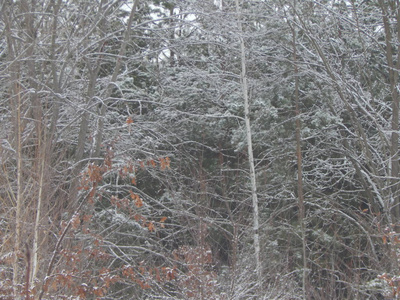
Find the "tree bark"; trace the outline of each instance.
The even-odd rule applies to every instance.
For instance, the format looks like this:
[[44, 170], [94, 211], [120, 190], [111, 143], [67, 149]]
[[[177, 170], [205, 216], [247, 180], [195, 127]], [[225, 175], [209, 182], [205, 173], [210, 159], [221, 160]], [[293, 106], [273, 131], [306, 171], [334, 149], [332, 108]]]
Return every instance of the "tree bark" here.
[[[297, 189], [298, 197], [299, 217], [299, 221], [301, 233], [302, 244], [303, 266], [302, 283], [303, 299], [309, 299], [308, 275], [307, 246], [306, 230], [305, 221], [305, 209], [304, 200], [303, 185], [302, 162], [301, 139], [301, 125], [300, 114], [299, 91], [299, 71], [297, 59], [296, 34], [295, 28], [289, 24], [292, 32], [293, 54], [293, 63], [295, 83], [294, 98], [295, 102], [296, 130], [296, 148], [297, 170]], [[296, 1], [294, 1], [294, 6], [296, 5]]]
[[20, 63], [16, 59], [17, 51], [12, 34], [11, 28], [11, 21], [7, 14], [12, 11], [13, 4], [9, 3], [4, 6], [10, 8], [9, 10], [5, 9], [3, 11], [3, 18], [5, 25], [5, 32], [8, 50], [8, 61], [11, 62], [8, 67], [11, 78], [12, 79], [10, 89], [10, 104], [13, 115], [13, 130], [15, 134], [14, 147], [16, 154], [16, 190], [12, 192], [11, 196], [15, 212], [13, 216], [14, 220], [15, 232], [13, 244], [13, 258], [12, 265], [13, 271], [12, 275], [13, 291], [13, 299], [20, 299], [20, 295], [18, 287], [20, 283], [20, 272], [19, 259], [21, 252], [22, 217], [23, 201], [22, 172], [23, 168], [22, 153], [22, 132], [23, 128], [21, 116], [22, 105], [21, 92], [21, 88], [19, 83]]
[[17, 155], [17, 188], [16, 197], [15, 220], [15, 231], [14, 250], [13, 273], [13, 281], [14, 295], [15, 299], [19, 299], [18, 290], [19, 278], [19, 256], [21, 252], [20, 248], [21, 244], [22, 218], [23, 198], [22, 175], [23, 164], [22, 157], [22, 131], [21, 108], [21, 101], [20, 88], [16, 82], [15, 85], [14, 94], [17, 100], [16, 105], [16, 128], [15, 132], [17, 133], [16, 149]]
[[254, 251], [256, 266], [257, 284], [259, 290], [262, 286], [262, 270], [260, 254], [259, 222], [259, 213], [257, 192], [257, 188], [255, 168], [253, 153], [253, 148], [251, 126], [250, 119], [249, 98], [247, 78], [247, 65], [246, 60], [245, 45], [243, 37], [243, 33], [240, 16], [241, 15], [239, 1], [235, 0], [236, 4], [236, 12], [238, 15], [238, 20], [240, 49], [241, 69], [241, 83], [244, 102], [244, 107], [245, 123], [247, 143], [247, 147], [249, 166], [249, 170], [251, 185], [251, 191], [253, 214], [253, 235]]
[[[400, 206], [399, 183], [398, 181], [399, 171], [399, 102], [398, 81], [400, 65], [400, 50], [397, 51], [397, 58], [393, 58], [394, 54], [392, 49], [395, 48], [392, 41], [392, 31], [390, 27], [390, 23], [388, 17], [388, 3], [385, 4], [383, 0], [379, 0], [379, 4], [381, 8], [385, 33], [386, 53], [387, 64], [392, 101], [391, 139], [389, 167], [391, 179], [392, 201], [391, 209], [393, 220], [397, 223], [400, 217]], [[397, 42], [400, 41], [400, 31], [399, 33], [400, 25], [399, 19], [400, 13], [400, 6], [398, 2], [392, 2], [395, 7], [397, 38]]]

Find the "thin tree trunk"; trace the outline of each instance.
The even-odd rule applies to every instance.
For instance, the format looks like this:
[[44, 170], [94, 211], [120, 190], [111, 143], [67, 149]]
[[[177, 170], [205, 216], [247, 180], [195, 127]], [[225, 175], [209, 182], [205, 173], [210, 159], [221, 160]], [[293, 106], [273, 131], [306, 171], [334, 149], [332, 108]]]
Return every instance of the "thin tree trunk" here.
[[13, 279], [14, 299], [20, 299], [18, 288], [20, 282], [19, 271], [19, 257], [21, 252], [20, 248], [21, 244], [22, 218], [23, 199], [22, 176], [22, 139], [21, 108], [22, 104], [21, 101], [20, 88], [18, 84], [19, 83], [15, 83], [14, 94], [17, 100], [16, 107], [16, 135], [17, 139], [16, 143], [17, 163], [17, 188], [15, 218], [15, 232], [14, 249], [13, 272]]
[[[397, 57], [393, 60], [392, 40], [392, 36], [389, 19], [388, 18], [388, 9], [387, 4], [385, 4], [383, 0], [379, 0], [379, 4], [381, 8], [384, 27], [385, 32], [386, 54], [387, 63], [392, 100], [391, 138], [390, 152], [391, 158], [389, 162], [392, 192], [392, 215], [394, 220], [398, 220], [400, 216], [400, 205], [399, 184], [398, 180], [399, 172], [399, 103], [398, 81], [400, 65], [400, 51], [397, 52]], [[400, 23], [398, 19], [400, 12], [400, 5], [396, 2], [395, 2], [397, 22], [396, 24], [397, 36], [398, 41], [400, 41]]]
[[[302, 163], [301, 140], [301, 123], [300, 116], [299, 93], [299, 71], [297, 61], [296, 33], [294, 26], [289, 25], [292, 31], [293, 53], [293, 61], [295, 81], [295, 89], [294, 93], [295, 103], [296, 127], [296, 146], [297, 168], [297, 189], [298, 195], [299, 217], [299, 222], [301, 230], [302, 247], [303, 261], [303, 276], [302, 281], [303, 299], [308, 299], [308, 273], [307, 250], [306, 230], [305, 223], [305, 208], [304, 201], [303, 184]], [[296, 5], [296, 2], [293, 4]]]
[[[249, 106], [249, 101], [247, 77], [246, 64], [245, 43], [242, 35], [243, 31], [242, 29], [241, 20], [238, 20], [239, 31], [239, 35], [241, 58], [241, 82], [244, 101], [245, 124], [247, 141], [248, 158], [251, 184], [251, 190], [253, 213], [253, 238], [256, 267], [257, 280], [258, 288], [260, 289], [262, 285], [262, 271], [260, 255], [259, 220], [258, 200], [257, 193], [257, 188], [253, 150]], [[239, 1], [235, 0], [236, 4], [236, 11], [239, 17], [240, 15], [240, 8]]]
[[[26, 50], [29, 85], [35, 92], [30, 95], [30, 103], [37, 134], [37, 150], [35, 159], [37, 163], [38, 192], [36, 196], [36, 213], [33, 229], [32, 258], [29, 254], [29, 257], [32, 261], [27, 263], [32, 264], [31, 273], [26, 275], [26, 280], [30, 279], [30, 282], [25, 283], [29, 286], [29, 284], [33, 285], [38, 269], [38, 253], [40, 222], [42, 211], [44, 178], [45, 146], [45, 137], [43, 134], [43, 113], [41, 101], [37, 93], [38, 89], [37, 79], [38, 73], [36, 69], [35, 49], [37, 33], [35, 27], [34, 19], [36, 8], [36, 1], [32, 0], [29, 4], [28, 1], [21, 1], [25, 18], [25, 24], [27, 36], [27, 40], [25, 44]], [[27, 252], [29, 249], [27, 244], [27, 246]]]
[[32, 273], [30, 277], [31, 282], [31, 286], [33, 286], [39, 269], [39, 259], [38, 255], [39, 247], [39, 243], [41, 226], [42, 210], [42, 206], [44, 194], [43, 192], [45, 183], [45, 172], [46, 148], [46, 142], [45, 138], [46, 136], [46, 132], [42, 132], [42, 127], [39, 123], [38, 149], [38, 191], [36, 207], [36, 214], [34, 226], [34, 234], [32, 246]]
[[[56, 56], [57, 50], [57, 46], [56, 42], [58, 25], [58, 15], [62, 0], [58, 0], [56, 4], [54, 0], [52, 0], [53, 14], [53, 21], [51, 29], [51, 51], [50, 55], [51, 63], [51, 71], [53, 83], [53, 89], [56, 94], [60, 93], [60, 86], [59, 77], [57, 73]], [[55, 101], [52, 110], [52, 115], [50, 128], [49, 132], [49, 136], [51, 141], [56, 132], [57, 123], [59, 119], [60, 105], [59, 101]], [[54, 146], [52, 144], [52, 149]]]
[[13, 110], [14, 120], [13, 128], [15, 137], [14, 144], [14, 149], [16, 149], [16, 159], [17, 165], [16, 172], [17, 184], [15, 193], [12, 194], [13, 203], [15, 210], [14, 217], [15, 230], [13, 256], [12, 266], [13, 270], [12, 280], [13, 288], [13, 299], [20, 299], [18, 287], [20, 283], [20, 272], [19, 259], [21, 252], [22, 211], [23, 205], [22, 171], [23, 167], [22, 156], [22, 128], [23, 128], [21, 116], [22, 105], [21, 92], [19, 81], [20, 71], [19, 73], [20, 66], [19, 62], [15, 59], [17, 53], [11, 29], [11, 21], [7, 12], [11, 12], [14, 4], [10, 3], [6, 3], [5, 6], [10, 8], [10, 10], [4, 9], [2, 15], [5, 25], [5, 29], [8, 51], [8, 61], [11, 62], [8, 69], [12, 79], [12, 86], [10, 87], [11, 103], [11, 109]]

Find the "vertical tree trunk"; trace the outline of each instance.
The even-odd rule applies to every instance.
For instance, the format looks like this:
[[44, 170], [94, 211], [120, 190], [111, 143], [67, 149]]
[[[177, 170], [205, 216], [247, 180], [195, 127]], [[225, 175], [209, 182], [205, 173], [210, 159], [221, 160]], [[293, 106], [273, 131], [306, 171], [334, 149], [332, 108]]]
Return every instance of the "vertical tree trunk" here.
[[22, 106], [20, 90], [18, 83], [14, 83], [14, 93], [16, 100], [15, 106], [16, 112], [16, 122], [15, 126], [16, 138], [17, 169], [17, 187], [15, 201], [16, 199], [15, 210], [15, 230], [14, 249], [13, 272], [13, 277], [14, 299], [20, 299], [18, 288], [20, 282], [19, 259], [21, 252], [20, 246], [21, 246], [22, 217], [23, 199], [22, 176], [22, 131], [21, 108]]
[[[2, 15], [5, 26], [5, 34], [7, 42], [8, 52], [8, 61], [12, 62], [9, 66], [9, 72], [11, 77], [10, 96], [10, 105], [13, 116], [13, 124], [14, 140], [13, 140], [16, 158], [16, 189], [11, 191], [11, 195], [14, 212], [13, 214], [15, 231], [13, 245], [13, 254], [12, 267], [13, 271], [12, 275], [13, 293], [13, 299], [21, 299], [19, 287], [21, 283], [19, 262], [21, 254], [21, 244], [23, 208], [23, 200], [22, 173], [23, 168], [22, 153], [22, 132], [23, 128], [22, 119], [22, 96], [20, 83], [20, 63], [16, 59], [16, 55], [18, 55], [12, 32], [12, 22], [9, 18], [8, 13], [12, 11], [14, 3], [6, 3], [3, 8]], [[11, 8], [8, 10], [5, 8]]]
[[38, 191], [36, 207], [36, 213], [34, 225], [34, 233], [32, 247], [32, 255], [31, 260], [32, 270], [30, 278], [31, 282], [30, 284], [33, 286], [39, 269], [39, 254], [38, 256], [39, 248], [40, 233], [41, 227], [42, 209], [42, 205], [44, 196], [45, 174], [46, 146], [46, 132], [42, 128], [39, 122], [38, 127], [39, 127], [38, 134], [38, 146], [37, 155], [38, 165], [37, 169], [38, 179]]
[[[391, 138], [390, 154], [391, 156], [389, 163], [392, 191], [392, 215], [394, 220], [399, 220], [400, 216], [400, 205], [399, 184], [398, 180], [399, 172], [399, 114], [399, 102], [398, 81], [400, 65], [400, 50], [397, 51], [397, 57], [393, 60], [393, 48], [397, 47], [392, 44], [392, 31], [390, 27], [390, 23], [388, 17], [389, 11], [388, 3], [385, 4], [384, 0], [379, 0], [379, 4], [381, 8], [385, 33], [386, 53], [387, 64], [392, 100]], [[400, 25], [399, 19], [400, 11], [400, 6], [398, 2], [392, 2], [395, 8], [396, 20], [397, 42], [400, 42], [400, 31], [399, 33]]]
[[[294, 98], [295, 102], [296, 128], [296, 147], [297, 169], [297, 191], [298, 195], [299, 217], [299, 222], [301, 231], [302, 245], [303, 264], [302, 285], [303, 295], [303, 299], [308, 299], [308, 273], [307, 250], [306, 230], [305, 223], [305, 210], [304, 201], [303, 184], [302, 163], [301, 140], [301, 125], [300, 116], [299, 93], [299, 71], [297, 61], [296, 33], [295, 28], [289, 24], [292, 32], [293, 54], [293, 61], [295, 84]], [[296, 1], [294, 1], [294, 6], [296, 5]]]
[[244, 101], [245, 127], [246, 129], [247, 145], [251, 186], [251, 190], [253, 213], [253, 237], [257, 279], [258, 288], [261, 288], [262, 284], [262, 271], [260, 253], [259, 228], [259, 213], [258, 206], [257, 187], [253, 152], [252, 135], [251, 130], [249, 106], [249, 101], [247, 77], [246, 64], [245, 43], [242, 35], [243, 33], [240, 17], [240, 8], [239, 1], [235, 0], [236, 4], [236, 10], [239, 20], [238, 19], [241, 65], [241, 82]]
[[[55, 3], [55, 0], [52, 0], [51, 2], [53, 9], [53, 21], [51, 29], [51, 50], [50, 54], [51, 64], [51, 69], [53, 89], [56, 94], [60, 93], [60, 86], [59, 77], [57, 73], [57, 66], [56, 61], [57, 47], [56, 38], [57, 40], [58, 19], [58, 15], [60, 8], [62, 0], [57, 0], [57, 3]], [[50, 126], [49, 135], [51, 139], [56, 133], [56, 128], [59, 117], [60, 109], [60, 104], [57, 100], [52, 109], [51, 125]]]

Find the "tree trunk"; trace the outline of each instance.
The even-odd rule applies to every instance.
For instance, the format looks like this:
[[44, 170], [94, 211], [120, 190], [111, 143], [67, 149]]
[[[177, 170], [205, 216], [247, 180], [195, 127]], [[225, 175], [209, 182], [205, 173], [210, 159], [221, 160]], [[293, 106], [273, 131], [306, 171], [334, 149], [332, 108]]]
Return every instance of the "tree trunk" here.
[[21, 253], [20, 247], [21, 245], [22, 218], [23, 198], [22, 175], [23, 164], [22, 163], [22, 139], [21, 100], [20, 89], [17, 83], [15, 85], [14, 94], [17, 100], [15, 105], [16, 111], [16, 127], [15, 131], [17, 135], [16, 147], [17, 159], [17, 186], [16, 197], [15, 220], [15, 231], [14, 250], [13, 273], [13, 281], [14, 295], [15, 299], [19, 299], [18, 286], [20, 282], [19, 271], [19, 257]]
[[260, 254], [259, 221], [258, 199], [257, 194], [257, 188], [253, 150], [251, 127], [250, 121], [249, 100], [246, 65], [245, 43], [242, 35], [243, 33], [240, 17], [240, 8], [239, 1], [236, 0], [236, 11], [238, 15], [238, 19], [241, 65], [241, 82], [244, 101], [245, 126], [246, 130], [247, 144], [249, 167], [249, 171], [251, 183], [251, 190], [253, 213], [253, 238], [256, 267], [257, 281], [258, 289], [261, 289], [262, 285], [262, 271]]
[[46, 131], [42, 132], [42, 126], [39, 125], [38, 140], [38, 148], [37, 152], [38, 168], [37, 166], [38, 172], [37, 174], [38, 178], [38, 191], [36, 207], [36, 213], [34, 225], [34, 234], [32, 246], [32, 263], [31, 261], [32, 269], [32, 273], [30, 277], [31, 285], [33, 285], [39, 270], [39, 254], [38, 256], [39, 248], [39, 244], [41, 227], [42, 211], [43, 202], [45, 195], [44, 196], [45, 176], [45, 171], [46, 149], [47, 147], [46, 142]]
[[[301, 123], [300, 116], [299, 93], [299, 72], [297, 60], [296, 33], [295, 28], [289, 24], [292, 32], [293, 52], [293, 61], [295, 84], [294, 98], [295, 102], [296, 128], [296, 147], [297, 169], [297, 189], [298, 197], [299, 217], [299, 221], [301, 232], [302, 245], [303, 263], [302, 285], [303, 295], [303, 299], [309, 299], [308, 292], [309, 291], [308, 284], [308, 273], [307, 250], [306, 228], [305, 223], [305, 208], [304, 201], [303, 184], [302, 163], [301, 140]], [[296, 2], [293, 3], [296, 5]]]
[[[386, 53], [387, 64], [392, 100], [391, 139], [389, 168], [390, 170], [392, 193], [392, 202], [391, 209], [393, 220], [398, 221], [400, 217], [400, 205], [399, 184], [398, 180], [399, 172], [399, 114], [399, 102], [398, 81], [400, 65], [400, 50], [397, 51], [397, 56], [394, 60], [393, 48], [395, 48], [392, 41], [392, 31], [390, 27], [390, 23], [388, 17], [389, 12], [388, 4], [385, 4], [383, 0], [379, 0], [379, 4], [381, 8], [385, 33]], [[392, 2], [396, 9], [396, 18], [397, 42], [400, 41], [400, 31], [399, 33], [400, 25], [399, 19], [400, 11], [400, 5], [396, 2]]]

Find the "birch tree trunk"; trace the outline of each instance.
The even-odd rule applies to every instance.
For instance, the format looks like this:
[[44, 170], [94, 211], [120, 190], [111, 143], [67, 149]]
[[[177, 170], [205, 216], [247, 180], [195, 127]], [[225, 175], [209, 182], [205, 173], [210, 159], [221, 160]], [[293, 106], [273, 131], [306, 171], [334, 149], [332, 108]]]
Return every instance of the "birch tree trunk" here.
[[238, 21], [240, 49], [241, 69], [241, 83], [244, 102], [244, 107], [245, 123], [247, 142], [247, 146], [249, 165], [249, 171], [251, 183], [251, 192], [253, 212], [253, 234], [254, 252], [256, 264], [256, 269], [258, 289], [260, 289], [262, 285], [262, 272], [260, 254], [259, 222], [259, 214], [258, 205], [257, 188], [254, 159], [253, 154], [253, 149], [251, 128], [249, 106], [249, 98], [247, 78], [245, 46], [243, 36], [243, 32], [240, 15], [241, 15], [239, 1], [235, 0], [236, 4], [236, 12], [238, 15]]

